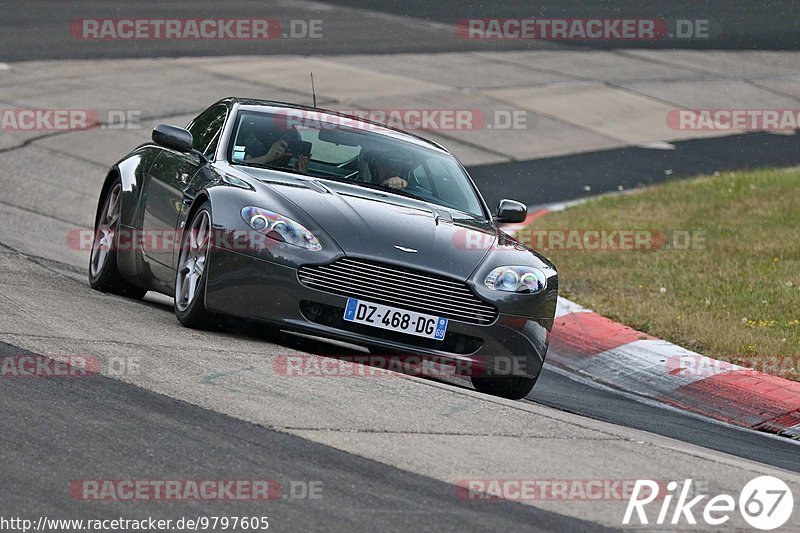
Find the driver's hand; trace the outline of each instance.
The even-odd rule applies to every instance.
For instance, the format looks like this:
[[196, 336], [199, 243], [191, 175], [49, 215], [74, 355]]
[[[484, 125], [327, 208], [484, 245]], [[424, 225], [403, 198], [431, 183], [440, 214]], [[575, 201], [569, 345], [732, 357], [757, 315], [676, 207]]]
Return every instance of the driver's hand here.
[[272, 144], [268, 152], [263, 156], [265, 161], [274, 161], [281, 158], [285, 155], [288, 145], [287, 141], [284, 139], [280, 139]]
[[407, 187], [407, 181], [399, 177], [395, 176], [387, 179], [382, 182], [382, 185], [390, 188], [397, 189], [403, 189]]

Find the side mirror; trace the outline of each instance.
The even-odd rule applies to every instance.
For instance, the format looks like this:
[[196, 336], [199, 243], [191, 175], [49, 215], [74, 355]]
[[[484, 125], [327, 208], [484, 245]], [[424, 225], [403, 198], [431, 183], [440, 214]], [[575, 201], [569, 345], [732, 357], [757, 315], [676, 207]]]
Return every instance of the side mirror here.
[[527, 215], [527, 206], [520, 202], [508, 199], [504, 199], [499, 202], [495, 216], [495, 220], [502, 223], [516, 223], [523, 222]]
[[193, 135], [188, 130], [175, 126], [164, 124], [159, 124], [154, 129], [152, 133], [152, 140], [157, 144], [161, 146], [183, 152], [192, 152]]

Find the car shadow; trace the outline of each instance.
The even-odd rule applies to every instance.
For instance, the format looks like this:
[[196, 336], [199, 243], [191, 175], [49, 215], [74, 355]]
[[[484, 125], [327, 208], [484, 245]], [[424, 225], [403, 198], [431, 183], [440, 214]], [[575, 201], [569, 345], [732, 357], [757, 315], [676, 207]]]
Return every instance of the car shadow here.
[[[207, 333], [232, 336], [238, 338], [268, 342], [284, 348], [322, 357], [365, 365], [379, 372], [388, 370], [411, 377], [418, 377], [429, 381], [446, 384], [464, 389], [473, 390], [467, 377], [455, 376], [442, 372], [401, 364], [402, 358], [413, 357], [414, 354], [399, 355], [395, 353], [385, 353], [360, 346], [315, 336], [281, 330], [264, 324], [231, 317], [226, 317]], [[150, 291], [140, 303], [174, 315], [172, 298]]]

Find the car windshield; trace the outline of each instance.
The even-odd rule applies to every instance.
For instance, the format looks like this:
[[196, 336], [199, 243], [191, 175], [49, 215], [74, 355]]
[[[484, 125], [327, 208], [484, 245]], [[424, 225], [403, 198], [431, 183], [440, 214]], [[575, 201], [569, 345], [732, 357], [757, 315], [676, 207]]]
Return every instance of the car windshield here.
[[359, 122], [353, 119], [317, 112], [289, 109], [272, 112], [243, 110], [239, 112], [228, 154], [230, 161], [235, 164], [271, 168], [331, 180], [341, 181], [369, 188], [375, 188], [401, 195], [412, 197], [478, 218], [484, 218], [485, 214], [478, 196], [461, 165], [450, 154], [373, 131], [384, 128]]

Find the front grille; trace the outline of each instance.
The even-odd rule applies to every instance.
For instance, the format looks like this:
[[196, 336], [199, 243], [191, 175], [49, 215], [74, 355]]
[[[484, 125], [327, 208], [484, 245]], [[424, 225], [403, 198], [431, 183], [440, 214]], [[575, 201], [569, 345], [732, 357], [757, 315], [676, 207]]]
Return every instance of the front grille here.
[[299, 280], [306, 286], [342, 296], [364, 299], [373, 302], [476, 324], [490, 324], [496, 319], [497, 312], [494, 307], [478, 299], [464, 283], [424, 272], [377, 263], [347, 258], [343, 258], [331, 264], [304, 266], [299, 269]]

